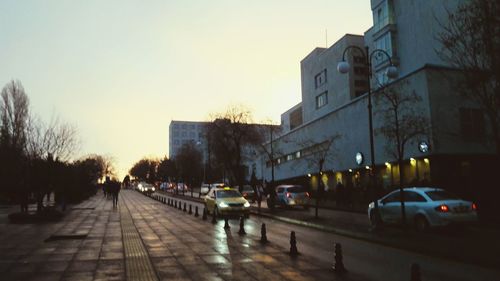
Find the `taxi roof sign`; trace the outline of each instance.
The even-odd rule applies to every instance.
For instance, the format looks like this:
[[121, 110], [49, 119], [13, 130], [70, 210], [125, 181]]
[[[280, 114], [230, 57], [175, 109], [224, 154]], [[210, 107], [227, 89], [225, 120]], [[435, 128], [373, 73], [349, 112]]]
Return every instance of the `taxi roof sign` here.
[[228, 187], [225, 187], [222, 189], [226, 190], [230, 190], [232, 188]]

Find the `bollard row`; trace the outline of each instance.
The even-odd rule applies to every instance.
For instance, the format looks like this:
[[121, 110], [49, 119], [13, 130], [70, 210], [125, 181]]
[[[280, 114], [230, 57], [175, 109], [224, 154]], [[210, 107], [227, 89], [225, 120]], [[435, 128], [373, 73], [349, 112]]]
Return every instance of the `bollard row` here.
[[[342, 245], [339, 243], [334, 243], [334, 262], [332, 268], [336, 274], [343, 274], [348, 272], [343, 262], [343, 258]], [[182, 208], [182, 202], [169, 198], [157, 195], [151, 195], [152, 198], [162, 203], [180, 210], [187, 213], [187, 204], [185, 201]], [[289, 255], [296, 258], [299, 254], [297, 247], [297, 241], [295, 231], [291, 231], [290, 236], [290, 248]], [[416, 263], [412, 263], [410, 271], [410, 281], [422, 281], [421, 277], [420, 266]], [[266, 224], [262, 222], [261, 229], [261, 234], [260, 243], [263, 244], [269, 243], [267, 236]], [[243, 216], [241, 216], [239, 222], [239, 228], [238, 235], [247, 235], [244, 226], [245, 220]], [[206, 207], [203, 207], [202, 220], [207, 220], [208, 214]], [[223, 229], [229, 230], [230, 228], [227, 217], [225, 217]], [[214, 211], [212, 214], [212, 223], [215, 224], [217, 223], [216, 215]], [[199, 217], [198, 206], [195, 206], [194, 216]], [[193, 214], [192, 205], [189, 203], [189, 215]]]

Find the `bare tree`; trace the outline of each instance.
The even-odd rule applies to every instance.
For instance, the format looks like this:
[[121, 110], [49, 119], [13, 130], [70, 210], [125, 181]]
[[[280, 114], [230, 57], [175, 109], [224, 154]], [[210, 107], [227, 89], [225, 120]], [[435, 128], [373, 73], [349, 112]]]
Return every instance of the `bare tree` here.
[[77, 152], [79, 145], [79, 140], [77, 136], [77, 131], [75, 127], [69, 124], [61, 123], [59, 118], [53, 118], [49, 124], [46, 124], [37, 117], [31, 117], [28, 119], [27, 132], [28, 137], [27, 139], [26, 148], [28, 155], [32, 158], [37, 158], [46, 159], [50, 156], [61, 161], [68, 161]]
[[[200, 150], [199, 151], [194, 142], [189, 142], [182, 145], [175, 158], [176, 167], [180, 177], [183, 181], [185, 183], [191, 186], [191, 197], [193, 194], [193, 185], [201, 182], [202, 174], [203, 160], [203, 156]], [[185, 190], [183, 187], [183, 194]]]
[[29, 116], [29, 99], [20, 81], [15, 81], [13, 80], [6, 85], [5, 85], [1, 92], [0, 116], [1, 124], [1, 143], [5, 146], [21, 151], [24, 150], [24, 146], [26, 141], [26, 129]]
[[[274, 190], [275, 172], [275, 168], [276, 160], [283, 155], [282, 151], [277, 147], [276, 139], [282, 130], [281, 126], [274, 124], [269, 120], [262, 123], [265, 124], [257, 128], [259, 140], [258, 143], [259, 150], [261, 150], [266, 157], [269, 162], [271, 166], [271, 182], [267, 189], [268, 194], [274, 197], [274, 192], [271, 192]], [[285, 142], [282, 139], [279, 143]], [[271, 199], [274, 200], [274, 198]]]
[[398, 163], [399, 169], [399, 178], [401, 197], [401, 205], [403, 225], [406, 225], [406, 215], [405, 211], [403, 187], [404, 183], [404, 169], [402, 168], [406, 146], [417, 140], [417, 137], [428, 137], [430, 129], [430, 122], [422, 111], [419, 105], [423, 99], [413, 91], [407, 89], [409, 83], [403, 80], [399, 84], [387, 86], [375, 95], [375, 102], [378, 107], [376, 114], [382, 115], [382, 125], [376, 129], [376, 134], [382, 134], [386, 139], [386, 144], [385, 148], [388, 154], [392, 155]]
[[496, 146], [496, 157], [500, 160], [500, 2], [496, 0], [471, 0], [463, 3], [453, 12], [448, 11], [448, 21], [442, 25], [442, 30], [437, 39], [441, 44], [441, 48], [436, 51], [441, 58], [459, 71], [460, 79], [453, 80], [457, 90], [463, 97], [479, 106], [488, 119], [490, 127], [490, 141]]
[[242, 106], [230, 106], [225, 113], [214, 114], [212, 122], [207, 125], [207, 137], [211, 145], [211, 149], [214, 153], [215, 158], [223, 164], [225, 169], [229, 172], [231, 182], [235, 183], [242, 188], [244, 184], [245, 178], [243, 163], [244, 158], [245, 146], [252, 146], [258, 143], [260, 139], [255, 126], [252, 122], [252, 116], [250, 110]]
[[2, 181], [0, 192], [20, 203], [22, 211], [27, 211], [27, 202], [29, 193], [26, 178], [26, 174], [28, 170], [28, 165], [25, 155], [26, 133], [27, 122], [29, 114], [29, 99], [25, 92], [21, 82], [12, 80], [4, 86], [1, 92], [0, 109], [0, 177]]
[[315, 218], [318, 218], [319, 200], [323, 195], [324, 189], [322, 178], [325, 162], [332, 161], [336, 152], [334, 148], [336, 142], [342, 137], [337, 133], [331, 136], [325, 136], [321, 138], [323, 141], [318, 143], [311, 140], [307, 140], [303, 142], [299, 143], [299, 145], [302, 149], [301, 150], [301, 158], [305, 159], [310, 167], [314, 167], [318, 169], [318, 174], [320, 178], [318, 182], [318, 187], [316, 191], [315, 200]]

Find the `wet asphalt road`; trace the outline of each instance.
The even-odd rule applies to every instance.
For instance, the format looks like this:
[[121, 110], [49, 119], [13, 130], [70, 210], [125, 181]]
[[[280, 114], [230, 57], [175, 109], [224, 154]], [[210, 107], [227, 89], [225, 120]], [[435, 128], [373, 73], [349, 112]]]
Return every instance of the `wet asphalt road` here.
[[[196, 217], [132, 190], [124, 190], [120, 195], [119, 208], [113, 208], [112, 203], [100, 194], [77, 206], [60, 222], [40, 224], [10, 224], [5, 220], [0, 221], [0, 280], [314, 280], [410, 280], [410, 264], [419, 263], [423, 280], [500, 280], [500, 271], [419, 254], [326, 232], [253, 215], [245, 223], [246, 235], [238, 235], [239, 220], [229, 220], [231, 228], [227, 231], [223, 227], [224, 223], [221, 219], [215, 224], [201, 219], [202, 204], [184, 201], [188, 204], [199, 207], [200, 216]], [[336, 275], [332, 269], [334, 262], [333, 243], [341, 243], [343, 250], [343, 262], [348, 271], [346, 275]], [[288, 255], [291, 230], [296, 232], [299, 257], [293, 258]], [[262, 222], [266, 224], [269, 244], [262, 246], [259, 241]], [[78, 233], [78, 239], [46, 240], [50, 237], [70, 237]]]

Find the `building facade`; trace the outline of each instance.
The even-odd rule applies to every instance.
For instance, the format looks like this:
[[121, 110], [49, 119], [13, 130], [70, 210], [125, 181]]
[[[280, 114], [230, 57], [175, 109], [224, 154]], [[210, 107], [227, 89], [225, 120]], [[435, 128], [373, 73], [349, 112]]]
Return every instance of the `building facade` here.
[[169, 127], [169, 158], [174, 159], [182, 145], [189, 142], [195, 143], [201, 152], [202, 152], [204, 159], [207, 159], [208, 151], [205, 134], [204, 130], [207, 123], [208, 122], [185, 121], [171, 120]]
[[[368, 87], [372, 88], [375, 173], [380, 194], [401, 185], [432, 185], [446, 188], [473, 199], [482, 196], [484, 187], [476, 187], [474, 174], [490, 164], [495, 150], [493, 145], [486, 142], [484, 137], [485, 125], [478, 107], [463, 99], [454, 88], [456, 79], [460, 79], [459, 72], [449, 67], [436, 52], [440, 47], [436, 38], [447, 18], [447, 10], [452, 11], [461, 1], [443, 0], [439, 1], [372, 0], [373, 26], [361, 36], [347, 34], [329, 48], [316, 48], [301, 61], [302, 101], [282, 115], [282, 133], [266, 145], [273, 146], [274, 156], [262, 155], [256, 162], [266, 163], [259, 176], [270, 183], [273, 179], [279, 183], [301, 183], [316, 189], [321, 180], [326, 190], [333, 191], [338, 182], [355, 189], [368, 190], [371, 156], [368, 105]], [[399, 91], [400, 95], [414, 95], [415, 101], [400, 108], [401, 114], [419, 116], [425, 130], [409, 139], [404, 148], [401, 166], [396, 159], [394, 141], [382, 132], [391, 122], [384, 114], [388, 103], [383, 94], [389, 91]], [[398, 70], [398, 77], [390, 80], [386, 75], [389, 59], [376, 49], [385, 50]], [[337, 71], [337, 65], [343, 58], [350, 63], [349, 73], [343, 75]], [[368, 86], [368, 70], [365, 66], [366, 55], [370, 56], [372, 76]], [[368, 47], [370, 54], [364, 54], [351, 48], [343, 55], [348, 46], [355, 46], [363, 50]], [[398, 177], [403, 172], [403, 183]]]

